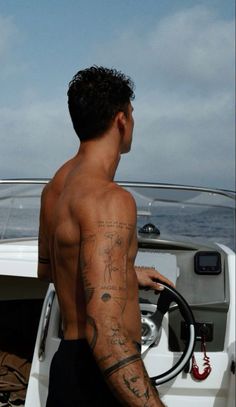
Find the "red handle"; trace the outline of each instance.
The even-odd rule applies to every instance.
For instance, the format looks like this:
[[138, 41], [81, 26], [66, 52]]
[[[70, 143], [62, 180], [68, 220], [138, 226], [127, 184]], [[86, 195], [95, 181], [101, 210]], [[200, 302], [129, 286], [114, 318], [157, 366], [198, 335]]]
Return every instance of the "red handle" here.
[[195, 365], [194, 367], [193, 365], [191, 372], [194, 378], [198, 380], [205, 380], [209, 375], [211, 371], [212, 370], [210, 366], [205, 367], [203, 372], [201, 373], [200, 374], [199, 369], [197, 365]]
[[198, 380], [205, 380], [209, 375], [212, 369], [210, 365], [210, 358], [205, 354], [204, 358], [202, 359], [205, 361], [204, 364], [205, 367], [202, 373], [199, 372], [199, 368], [197, 364], [194, 356], [192, 356], [192, 363], [193, 361], [191, 372], [194, 378]]

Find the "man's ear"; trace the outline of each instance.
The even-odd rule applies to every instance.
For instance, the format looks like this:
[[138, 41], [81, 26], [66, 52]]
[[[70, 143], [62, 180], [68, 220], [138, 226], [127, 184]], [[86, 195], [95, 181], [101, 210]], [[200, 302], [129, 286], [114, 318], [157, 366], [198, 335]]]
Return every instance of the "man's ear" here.
[[119, 130], [121, 133], [122, 135], [125, 131], [127, 122], [127, 118], [124, 112], [120, 111], [121, 112], [118, 112], [116, 117], [117, 123], [117, 127], [118, 125]]

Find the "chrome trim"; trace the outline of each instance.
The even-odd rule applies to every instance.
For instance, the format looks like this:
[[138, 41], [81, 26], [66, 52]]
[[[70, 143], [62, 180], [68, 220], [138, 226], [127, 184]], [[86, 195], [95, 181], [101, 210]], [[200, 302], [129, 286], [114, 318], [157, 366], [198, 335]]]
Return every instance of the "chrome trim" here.
[[45, 184], [49, 182], [51, 180], [49, 179], [0, 179], [0, 184]]

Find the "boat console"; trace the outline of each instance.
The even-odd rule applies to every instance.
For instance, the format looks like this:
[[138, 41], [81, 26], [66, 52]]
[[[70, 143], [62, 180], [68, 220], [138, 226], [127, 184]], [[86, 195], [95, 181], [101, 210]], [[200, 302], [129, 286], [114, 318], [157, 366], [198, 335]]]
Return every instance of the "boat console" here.
[[[155, 268], [175, 283], [176, 289], [186, 300], [193, 311], [196, 323], [196, 349], [199, 350], [201, 345], [201, 336], [203, 335], [210, 351], [222, 351], [224, 347], [226, 322], [229, 305], [229, 277], [227, 268], [227, 264], [223, 250], [208, 245], [204, 247], [195, 245], [195, 247], [190, 247], [179, 242], [179, 246], [176, 241], [171, 251], [171, 242], [163, 244], [162, 241], [154, 237], [149, 236], [148, 242], [141, 238], [139, 242], [139, 250], [137, 258], [137, 265], [144, 265]], [[173, 303], [169, 310], [169, 349], [174, 352], [183, 350], [186, 337], [185, 327], [178, 309]], [[140, 290], [140, 302], [150, 303], [155, 304], [156, 300], [154, 293]], [[164, 249], [166, 244], [168, 244], [168, 249]]]

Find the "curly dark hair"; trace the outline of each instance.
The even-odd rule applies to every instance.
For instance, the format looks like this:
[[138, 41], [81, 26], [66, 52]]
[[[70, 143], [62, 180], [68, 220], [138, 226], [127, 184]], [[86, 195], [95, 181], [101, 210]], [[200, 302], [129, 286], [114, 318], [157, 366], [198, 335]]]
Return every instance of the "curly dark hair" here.
[[91, 67], [77, 72], [69, 84], [68, 97], [68, 105], [74, 129], [80, 140], [83, 141], [99, 136], [108, 129], [117, 112], [122, 111], [127, 114], [129, 102], [134, 99], [134, 85], [131, 79], [115, 69], [111, 69], [95, 66]]

